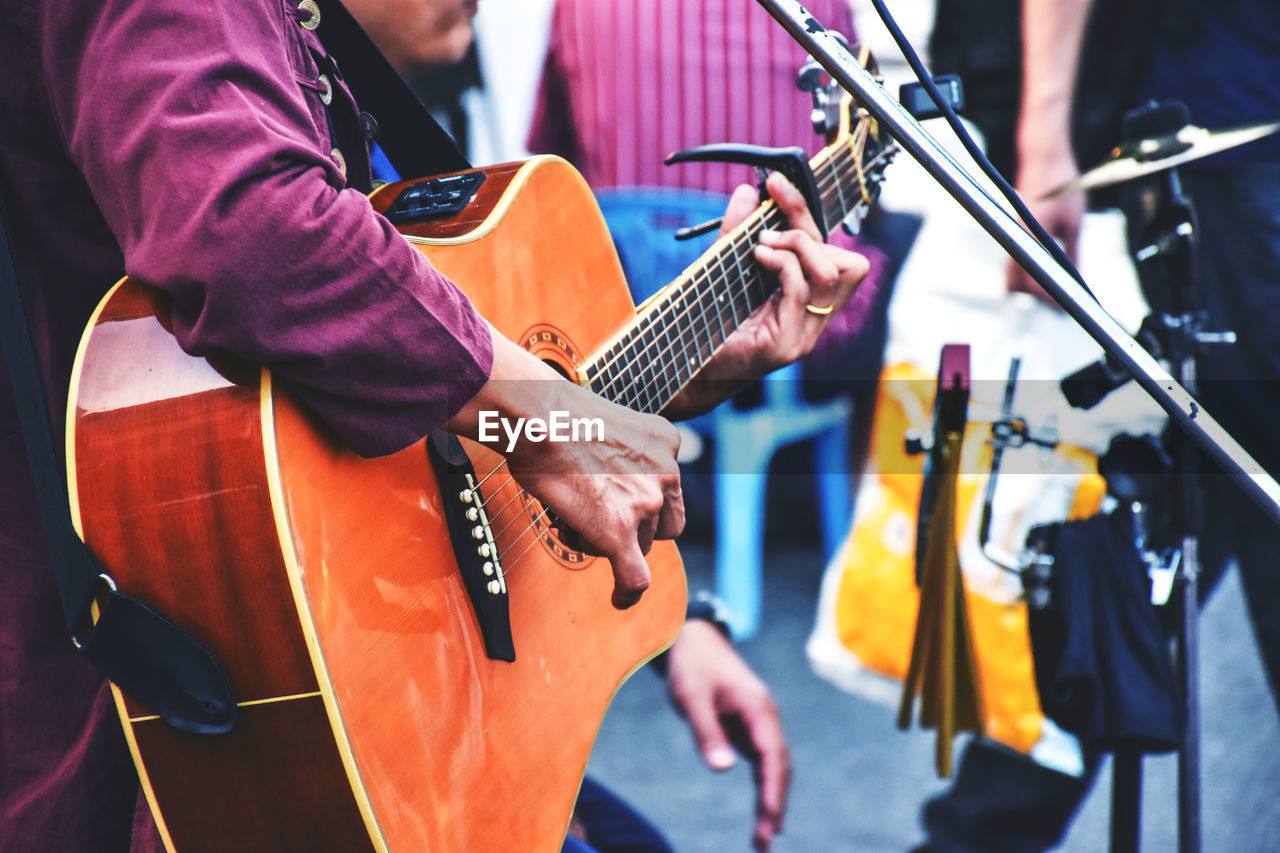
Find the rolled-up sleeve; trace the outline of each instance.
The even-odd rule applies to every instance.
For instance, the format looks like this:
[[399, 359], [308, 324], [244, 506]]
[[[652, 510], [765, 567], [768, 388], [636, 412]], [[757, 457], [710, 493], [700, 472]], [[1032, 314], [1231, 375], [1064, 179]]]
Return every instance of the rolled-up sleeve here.
[[283, 0], [108, 0], [102, 4], [57, 0], [46, 5], [46, 80], [68, 149], [78, 163], [124, 253], [127, 274], [169, 292], [174, 302], [174, 331], [183, 347], [195, 354], [219, 349], [268, 367], [318, 413], [349, 447], [367, 456], [396, 451], [443, 424], [486, 382], [492, 359], [489, 331], [463, 294], [371, 208], [365, 194], [347, 187], [320, 104], [315, 57], [318, 45]]

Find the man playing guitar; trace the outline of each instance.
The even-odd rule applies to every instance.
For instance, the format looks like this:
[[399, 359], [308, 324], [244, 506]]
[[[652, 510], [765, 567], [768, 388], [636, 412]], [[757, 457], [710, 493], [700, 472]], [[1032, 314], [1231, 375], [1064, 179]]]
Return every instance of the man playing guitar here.
[[[18, 264], [58, 423], [80, 331], [110, 283], [124, 273], [163, 291], [172, 300], [171, 331], [190, 354], [225, 352], [269, 369], [349, 450], [370, 457], [396, 452], [439, 428], [474, 436], [482, 410], [530, 419], [557, 410], [603, 422], [604, 442], [518, 443], [506, 456], [521, 484], [613, 567], [613, 607], [635, 606], [650, 583], [644, 556], [655, 540], [674, 538], [683, 528], [684, 511], [676, 462], [677, 433], [663, 417], [629, 410], [561, 377], [478, 315], [466, 297], [369, 206], [369, 155], [357, 108], [314, 34], [319, 15], [312, 1], [187, 4], [155, 0], [87, 4], [76, 0], [0, 0], [7, 26], [0, 29], [0, 62], [11, 84], [0, 91], [0, 175]], [[0, 599], [0, 764], [0, 829], [7, 850], [115, 851], [160, 849], [104, 684], [65, 639], [11, 403], [0, 408], [0, 578], [7, 592]], [[799, 193], [775, 176], [768, 187], [790, 228], [762, 233], [753, 258], [780, 282], [780, 290], [727, 341], [696, 382], [670, 405], [668, 413], [696, 412], [717, 402], [716, 389], [763, 374], [806, 353], [867, 271], [861, 256], [824, 245]], [[748, 187], [729, 203], [726, 229], [742, 221], [758, 202]], [[405, 13], [431, 16], [450, 3], [472, 12], [475, 4], [421, 1]]]

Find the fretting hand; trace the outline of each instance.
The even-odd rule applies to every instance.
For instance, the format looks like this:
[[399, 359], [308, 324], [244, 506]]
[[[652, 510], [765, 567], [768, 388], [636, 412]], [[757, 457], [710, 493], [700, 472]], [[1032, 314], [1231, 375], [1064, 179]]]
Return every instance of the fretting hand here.
[[[767, 180], [768, 193], [791, 227], [785, 231], [761, 231], [759, 244], [754, 248], [754, 258], [766, 271], [778, 277], [779, 289], [732, 333], [716, 354], [663, 413], [676, 418], [692, 416], [713, 407], [746, 384], [809, 353], [834, 317], [845, 305], [869, 270], [869, 263], [861, 254], [824, 243], [801, 193], [782, 175], [774, 172]], [[731, 196], [721, 227], [722, 236], [737, 227], [760, 205], [755, 189], [743, 184]]]

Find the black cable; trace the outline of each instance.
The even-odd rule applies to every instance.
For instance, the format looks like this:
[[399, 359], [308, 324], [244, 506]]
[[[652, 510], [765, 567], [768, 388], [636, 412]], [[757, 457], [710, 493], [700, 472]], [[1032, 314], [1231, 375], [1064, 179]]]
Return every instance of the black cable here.
[[989, 161], [937, 87], [913, 48], [888, 11], [883, 0], [871, 0], [879, 16], [914, 73], [978, 167], [996, 185], [1037, 240], [1063, 269], [1074, 278], [1091, 297], [1096, 298], [1085, 283], [1080, 273], [1059, 245], [1030, 213], [1015, 190]]

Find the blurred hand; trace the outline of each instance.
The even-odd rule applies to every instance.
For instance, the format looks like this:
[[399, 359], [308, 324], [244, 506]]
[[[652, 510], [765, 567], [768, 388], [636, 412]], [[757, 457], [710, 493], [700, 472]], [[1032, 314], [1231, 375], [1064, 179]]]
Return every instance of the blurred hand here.
[[[1029, 211], [1051, 237], [1057, 241], [1073, 264], [1077, 262], [1080, 232], [1086, 205], [1085, 193], [1071, 192], [1049, 198], [1044, 196], [1079, 177], [1079, 171], [1072, 156], [1068, 153], [1053, 158], [1041, 164], [1033, 162], [1019, 168], [1018, 191]], [[1028, 293], [1060, 311], [1058, 303], [1028, 274], [1015, 261], [1009, 260], [1007, 270], [1007, 290]]]
[[[809, 354], [835, 314], [843, 308], [869, 270], [868, 259], [857, 253], [824, 243], [801, 193], [780, 173], [772, 173], [766, 182], [770, 197], [785, 216], [791, 228], [782, 232], [763, 231], [753, 257], [763, 268], [778, 277], [780, 287], [769, 300], [740, 325], [698, 375], [666, 411], [674, 417], [689, 416], [711, 408], [749, 382]], [[755, 188], [743, 184], [732, 194], [721, 227], [722, 236], [740, 225], [760, 204]], [[824, 311], [820, 315], [806, 309], [806, 305]]]
[[790, 760], [777, 707], [765, 685], [751, 670], [714, 626], [703, 620], [689, 619], [668, 654], [668, 689], [674, 706], [689, 722], [695, 743], [706, 764], [715, 771], [725, 771], [735, 763], [735, 751], [751, 761], [757, 791], [753, 846], [758, 851], [768, 851], [774, 836], [781, 832], [790, 778]]

